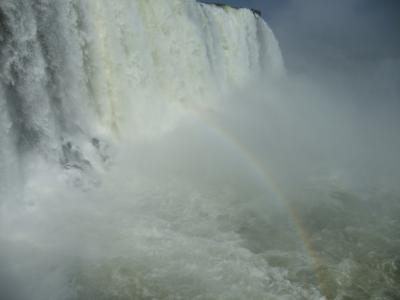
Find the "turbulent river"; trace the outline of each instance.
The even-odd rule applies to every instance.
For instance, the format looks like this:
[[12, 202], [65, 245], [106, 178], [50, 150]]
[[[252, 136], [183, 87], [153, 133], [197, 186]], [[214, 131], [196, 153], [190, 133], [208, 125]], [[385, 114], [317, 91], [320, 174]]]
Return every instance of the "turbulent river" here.
[[[400, 199], [395, 172], [357, 159], [372, 156], [364, 139], [354, 137], [362, 130], [352, 122], [352, 116], [328, 101], [320, 102], [321, 92], [306, 82], [291, 79], [285, 68], [277, 40], [265, 21], [255, 11], [182, 0], [0, 0], [0, 300], [91, 300], [264, 299], [344, 300], [357, 299], [400, 300]], [[382, 144], [393, 136], [387, 133]]]

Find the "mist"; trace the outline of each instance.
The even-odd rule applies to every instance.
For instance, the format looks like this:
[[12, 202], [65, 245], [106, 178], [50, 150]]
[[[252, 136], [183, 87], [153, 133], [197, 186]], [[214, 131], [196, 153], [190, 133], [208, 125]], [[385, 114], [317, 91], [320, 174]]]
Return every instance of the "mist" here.
[[[38, 84], [17, 67], [16, 88], [6, 82], [13, 73], [2, 74], [1, 107], [8, 111], [12, 101], [21, 101], [22, 112], [15, 122], [8, 114], [0, 115], [2, 130], [0, 209], [0, 299], [14, 300], [161, 299], [314, 299], [318, 300], [377, 299], [393, 300], [400, 297], [400, 188], [399, 87], [397, 42], [387, 43], [381, 33], [391, 23], [381, 21], [381, 11], [370, 10], [359, 15], [361, 1], [334, 2], [298, 1], [271, 2], [273, 14], [263, 1], [249, 1], [246, 5], [262, 10], [277, 39], [249, 12], [198, 6], [190, 2], [132, 4], [111, 9], [105, 1], [98, 6], [73, 7], [87, 24], [65, 22], [58, 30], [66, 36], [66, 48], [76, 52], [84, 41], [95, 46], [85, 48], [90, 55], [77, 62], [78, 52], [55, 59], [61, 40], [42, 42], [54, 61], [44, 69], [47, 85]], [[44, 117], [18, 97], [43, 104], [42, 87], [50, 98], [59, 99]], [[43, 61], [29, 54], [22, 62], [39, 61], [31, 71], [38, 76]], [[46, 8], [65, 17], [64, 2]], [[17, 131], [21, 122], [37, 135]], [[61, 84], [48, 69], [66, 75]], [[103, 22], [118, 29], [118, 37]], [[22, 148], [15, 140], [29, 141]], [[90, 83], [89, 92], [79, 86]], [[0, 4], [0, 8], [11, 14], [7, 7]], [[5, 61], [9, 52], [4, 50], [2, 56]], [[69, 58], [73, 67], [64, 67]], [[381, 26], [370, 25], [371, 19]]]

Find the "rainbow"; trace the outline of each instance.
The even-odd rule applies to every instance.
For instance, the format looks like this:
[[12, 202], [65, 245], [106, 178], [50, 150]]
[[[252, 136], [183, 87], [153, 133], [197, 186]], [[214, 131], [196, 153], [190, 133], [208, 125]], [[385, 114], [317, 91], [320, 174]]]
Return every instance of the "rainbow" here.
[[250, 148], [240, 141], [239, 137], [220, 124], [213, 118], [204, 112], [196, 111], [195, 114], [196, 119], [221, 138], [226, 144], [231, 146], [248, 164], [253, 173], [254, 173], [277, 200], [281, 202], [288, 213], [294, 229], [302, 242], [306, 251], [313, 262], [313, 267], [322, 295], [328, 300], [333, 299], [332, 293], [328, 285], [330, 274], [324, 269], [322, 260], [318, 253], [314, 248], [311, 238], [295, 206], [288, 201], [285, 191], [274, 177], [267, 166], [252, 151]]

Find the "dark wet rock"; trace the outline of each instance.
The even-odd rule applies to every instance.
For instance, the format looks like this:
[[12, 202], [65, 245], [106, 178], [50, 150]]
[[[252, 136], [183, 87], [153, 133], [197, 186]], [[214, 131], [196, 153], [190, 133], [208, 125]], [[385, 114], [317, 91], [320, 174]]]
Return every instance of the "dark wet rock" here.
[[107, 162], [109, 159], [110, 158], [108, 154], [107, 153], [108, 145], [101, 141], [100, 140], [100, 139], [94, 137], [94, 138], [91, 139], [91, 143], [92, 145], [96, 150], [98, 154], [103, 162]]
[[94, 147], [99, 150], [100, 148], [100, 140], [96, 138], [92, 138], [91, 142]]
[[74, 169], [83, 170], [91, 167], [91, 163], [85, 158], [81, 152], [79, 147], [72, 144], [72, 142], [68, 141], [62, 145], [62, 152], [60, 162], [62, 164], [64, 168], [69, 169], [73, 168]]

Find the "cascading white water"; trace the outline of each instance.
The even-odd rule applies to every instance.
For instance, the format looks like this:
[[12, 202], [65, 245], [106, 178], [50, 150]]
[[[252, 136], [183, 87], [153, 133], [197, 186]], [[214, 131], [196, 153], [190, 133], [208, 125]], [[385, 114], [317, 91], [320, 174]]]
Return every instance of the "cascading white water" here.
[[[379, 198], [369, 192], [353, 195], [335, 174], [325, 181], [326, 157], [337, 163], [335, 154], [356, 146], [338, 133], [347, 120], [339, 109], [318, 104], [315, 94], [298, 87], [286, 77], [279, 46], [272, 32], [263, 19], [251, 10], [204, 4], [191, 0], [1, 0], [0, 5], [0, 300], [43, 300], [218, 299], [222, 300], [263, 299], [358, 299], [372, 293], [377, 297], [399, 293], [395, 281], [399, 274], [396, 243], [399, 230], [397, 198], [387, 194], [381, 197], [392, 206], [386, 211]], [[372, 206], [376, 211], [376, 227], [367, 213]], [[250, 83], [263, 78], [261, 91]], [[339, 152], [331, 143], [343, 137]], [[328, 115], [334, 116], [325, 122], [320, 121]], [[303, 101], [294, 101], [299, 93]], [[286, 78], [286, 84], [276, 78]]]
[[[223, 213], [238, 196], [231, 198], [214, 185], [197, 179], [198, 162], [203, 161], [203, 167], [221, 166], [215, 158], [205, 156], [192, 146], [198, 142], [191, 135], [205, 136], [193, 128], [192, 111], [217, 108], [220, 99], [234, 89], [243, 87], [261, 75], [279, 76], [283, 71], [282, 57], [273, 34], [261, 17], [246, 9], [223, 8], [185, 0], [81, 0], [27, 1], [3, 0], [0, 5], [0, 37], [1, 83], [0, 87], [1, 195], [0, 205], [1, 221], [0, 240], [4, 248], [0, 258], [2, 296], [12, 299], [218, 299], [262, 298], [304, 292], [285, 281], [283, 274], [243, 247], [232, 223], [235, 213]], [[182, 140], [169, 132], [183, 122], [191, 131], [178, 133], [192, 145], [180, 145]], [[133, 145], [126, 142], [141, 138], [145, 140]], [[221, 181], [221, 177], [210, 174], [210, 180]], [[197, 153], [197, 163], [189, 153]], [[156, 141], [148, 142], [155, 135]]]
[[61, 150], [61, 138], [69, 139], [74, 135], [95, 136], [98, 130], [104, 130], [116, 135], [124, 132], [124, 122], [128, 119], [135, 130], [146, 130], [150, 128], [164, 126], [179, 107], [186, 105], [193, 106], [215, 105], [214, 100], [233, 87], [244, 85], [261, 72], [267, 71], [273, 74], [282, 72], [282, 59], [274, 36], [264, 21], [249, 10], [224, 9], [191, 1], [130, 1], [104, 1], [3, 1], [1, 9], [2, 27], [2, 86], [3, 128], [10, 128], [7, 113], [13, 121], [10, 130], [17, 140], [18, 147], [25, 149], [33, 146], [47, 152]]

